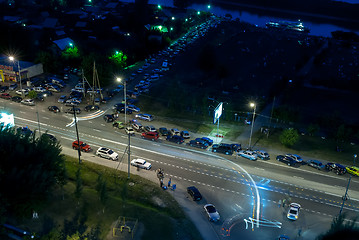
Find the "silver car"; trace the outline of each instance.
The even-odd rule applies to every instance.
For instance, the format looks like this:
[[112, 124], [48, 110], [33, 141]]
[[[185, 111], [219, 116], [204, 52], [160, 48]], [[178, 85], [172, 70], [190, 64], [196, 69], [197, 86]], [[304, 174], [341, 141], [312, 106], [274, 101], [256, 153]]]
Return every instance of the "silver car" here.
[[204, 204], [204, 209], [208, 217], [209, 221], [211, 221], [216, 222], [220, 220], [220, 216], [218, 212], [213, 204], [206, 204], [205, 206]]

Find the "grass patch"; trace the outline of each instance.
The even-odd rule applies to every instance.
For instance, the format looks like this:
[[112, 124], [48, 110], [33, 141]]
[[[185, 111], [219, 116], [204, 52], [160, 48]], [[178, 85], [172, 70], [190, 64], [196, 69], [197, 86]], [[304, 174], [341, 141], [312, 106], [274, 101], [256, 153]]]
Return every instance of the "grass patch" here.
[[[112, 224], [121, 216], [137, 219], [142, 229], [134, 234], [141, 232], [140, 239], [178, 239], [178, 235], [182, 239], [201, 239], [200, 235], [193, 223], [189, 221], [179, 205], [169, 193], [159, 188], [158, 185], [140, 177], [132, 175], [130, 180], [127, 179], [127, 174], [123, 172], [118, 171], [88, 162], [81, 163], [81, 173], [83, 184], [83, 191], [80, 199], [75, 198], [74, 193], [76, 186], [76, 177], [75, 175], [79, 165], [75, 158], [66, 157], [66, 166], [68, 173], [69, 180], [63, 189], [59, 188], [55, 189], [51, 197], [38, 211], [40, 216], [39, 220], [25, 220], [21, 226], [32, 231], [40, 233], [45, 233], [55, 229], [63, 231], [68, 235], [73, 231], [78, 231], [82, 234], [86, 234], [97, 227], [100, 229], [100, 235], [98, 239], [112, 239], [108, 237], [112, 230]], [[97, 179], [100, 173], [107, 182], [107, 187], [108, 199], [104, 205], [100, 202], [98, 193], [96, 190]]]

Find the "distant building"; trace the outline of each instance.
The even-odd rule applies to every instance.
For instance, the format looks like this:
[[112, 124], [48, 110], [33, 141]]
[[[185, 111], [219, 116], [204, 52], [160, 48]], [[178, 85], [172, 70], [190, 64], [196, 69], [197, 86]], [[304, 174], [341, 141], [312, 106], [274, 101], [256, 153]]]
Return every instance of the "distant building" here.
[[19, 61], [19, 63], [16, 62], [18, 61], [13, 62], [9, 60], [9, 57], [5, 56], [0, 56], [0, 81], [4, 82], [11, 81], [15, 82], [19, 82], [20, 78], [19, 77], [19, 71], [20, 69], [21, 79], [25, 81], [33, 77], [43, 74], [43, 67], [42, 63], [37, 64], [30, 62], [23, 61]]

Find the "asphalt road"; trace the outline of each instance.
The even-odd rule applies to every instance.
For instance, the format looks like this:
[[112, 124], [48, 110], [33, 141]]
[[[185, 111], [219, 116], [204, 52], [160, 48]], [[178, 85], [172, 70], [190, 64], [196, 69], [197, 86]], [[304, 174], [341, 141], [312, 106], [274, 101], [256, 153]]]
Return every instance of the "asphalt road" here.
[[[261, 160], [253, 161], [239, 157], [214, 154], [209, 151], [192, 148], [187, 146], [168, 143], [164, 139], [154, 142], [142, 139], [137, 135], [131, 138], [131, 158], [143, 158], [152, 163], [152, 169], [148, 171], [142, 170], [138, 171], [131, 166], [131, 174], [138, 174], [157, 182], [155, 170], [162, 167], [165, 171], [165, 183], [172, 177], [172, 184], [177, 184], [177, 189], [171, 192], [198, 227], [205, 239], [220, 239], [227, 234], [224, 230], [230, 230], [228, 239], [275, 239], [278, 235], [286, 233], [293, 239], [312, 239], [329, 228], [332, 218], [338, 214], [342, 203], [342, 199], [348, 182], [348, 176], [338, 176], [332, 173], [322, 172], [307, 166], [301, 166], [297, 168], [289, 167], [275, 160], [275, 155], [269, 152], [273, 159], [266, 161]], [[111, 111], [112, 102], [97, 113], [80, 113], [78, 125], [80, 140], [86, 142], [93, 148], [93, 152], [81, 154], [83, 159], [127, 171], [127, 155], [124, 155], [128, 140], [123, 130], [114, 129], [111, 123], [105, 123], [102, 117], [105, 112]], [[76, 138], [75, 126], [71, 125], [72, 116], [64, 113], [53, 113], [48, 111], [47, 107], [51, 101], [55, 102], [55, 97], [50, 101], [31, 107], [0, 99], [0, 108], [14, 113], [16, 126], [27, 126], [33, 130], [38, 129], [38, 115], [42, 134], [45, 130], [54, 135], [60, 140], [64, 153], [76, 156], [77, 152], [71, 149], [71, 144]], [[347, 213], [348, 219], [357, 215], [359, 211], [359, 182], [357, 178], [353, 177], [350, 184], [349, 199], [344, 205], [343, 212]], [[292, 202], [300, 203], [302, 207], [298, 221], [292, 222], [285, 217], [289, 207], [280, 204], [283, 199]], [[119, 162], [114, 162], [97, 157], [93, 153], [101, 146], [106, 146], [118, 152], [120, 156]], [[214, 203], [221, 215], [221, 220], [216, 223], [208, 222], [202, 208], [205, 203]], [[196, 185], [203, 195], [203, 200], [194, 203], [185, 192], [186, 186]], [[155, 121], [150, 123], [157, 127], [163, 124]], [[256, 224], [259, 218], [260, 224]]]

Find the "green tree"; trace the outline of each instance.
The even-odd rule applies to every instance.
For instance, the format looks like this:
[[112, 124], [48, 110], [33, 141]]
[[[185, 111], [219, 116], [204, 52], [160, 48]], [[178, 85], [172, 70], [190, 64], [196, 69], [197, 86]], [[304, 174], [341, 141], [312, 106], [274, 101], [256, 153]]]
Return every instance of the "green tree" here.
[[108, 198], [107, 186], [107, 182], [104, 178], [102, 174], [99, 174], [97, 181], [96, 189], [99, 195], [99, 198], [103, 206], [103, 214], [105, 210], [105, 206]]
[[51, 141], [47, 138], [36, 138], [30, 135], [24, 136], [13, 128], [0, 128], [0, 154], [1, 158], [0, 165], [0, 181], [1, 185], [0, 192], [2, 202], [8, 212], [22, 216], [31, 214], [31, 209], [35, 208], [48, 197], [54, 187], [59, 183], [60, 179], [64, 179], [66, 175], [64, 160], [59, 143]]
[[116, 65], [122, 68], [124, 68], [126, 66], [127, 56], [121, 51], [116, 51], [113, 55], [108, 58], [113, 61]]
[[320, 129], [318, 124], [311, 124], [313, 123], [309, 124], [308, 128], [307, 130], [309, 135], [312, 136], [316, 134], [317, 132], [318, 134], [319, 129]]
[[33, 90], [32, 90], [28, 93], [28, 97], [31, 99], [33, 99], [37, 97], [37, 92]]
[[292, 128], [288, 128], [290, 129], [285, 129], [279, 137], [280, 142], [285, 146], [287, 147], [291, 147], [295, 145], [295, 143], [297, 143], [299, 139], [299, 134], [297, 130]]
[[80, 197], [81, 199], [83, 188], [83, 182], [81, 176], [81, 167], [79, 167], [76, 173], [76, 187], [74, 192], [75, 196], [79, 202]]
[[344, 222], [346, 219], [346, 213], [339, 215], [334, 218], [331, 224], [331, 228], [325, 233], [320, 235], [315, 239], [320, 240], [333, 240], [337, 239], [346, 240], [356, 239], [357, 238], [353, 236], [358, 236], [359, 234], [359, 229], [356, 225], [357, 220], [358, 218], [351, 219], [351, 221], [348, 221]]
[[347, 128], [344, 124], [341, 124], [338, 128], [336, 136], [336, 138], [338, 142], [343, 142], [348, 141], [352, 134], [352, 130], [351, 128]]

